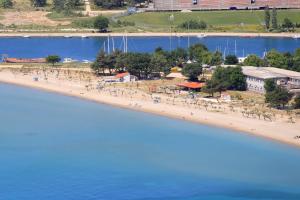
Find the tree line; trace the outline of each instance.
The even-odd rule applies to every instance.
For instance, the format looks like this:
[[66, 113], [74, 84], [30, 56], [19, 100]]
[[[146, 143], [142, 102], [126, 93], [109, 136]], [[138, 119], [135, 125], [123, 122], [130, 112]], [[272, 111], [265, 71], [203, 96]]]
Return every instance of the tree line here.
[[294, 31], [295, 27], [300, 27], [300, 24], [295, 23], [295, 24], [288, 18], [284, 18], [283, 23], [281, 24], [278, 23], [277, 10], [276, 8], [272, 8], [272, 11], [270, 11], [269, 7], [266, 7], [265, 12], [265, 26], [266, 30], [271, 31], [278, 31], [287, 32]]
[[261, 58], [256, 55], [250, 55], [245, 59], [243, 64], [248, 66], [265, 67], [273, 67], [285, 69], [300, 72], [300, 48], [297, 48], [294, 53], [284, 52], [286, 53], [281, 53], [275, 50], [274, 49], [266, 53], [266, 55], [262, 58]]

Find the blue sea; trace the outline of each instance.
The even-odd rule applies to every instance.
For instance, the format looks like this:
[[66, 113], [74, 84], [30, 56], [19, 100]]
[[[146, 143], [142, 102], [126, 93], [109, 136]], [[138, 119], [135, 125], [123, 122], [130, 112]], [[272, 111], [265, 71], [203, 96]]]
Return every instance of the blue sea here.
[[[255, 54], [259, 56], [263, 56], [264, 52], [275, 49], [281, 52], [294, 52], [295, 49], [300, 48], [300, 39], [286, 38], [258, 37], [251, 38], [241, 37], [207, 37], [203, 38], [191, 37], [128, 37], [128, 51], [135, 52], [153, 52], [157, 47], [161, 47], [168, 51], [178, 47], [185, 48], [192, 44], [201, 43], [206, 45], [210, 51], [220, 51], [225, 55], [234, 54], [240, 57], [246, 56], [250, 54]], [[123, 37], [110, 37], [108, 42], [108, 37], [98, 37], [84, 38], [76, 37], [72, 38], [56, 37], [35, 37], [31, 38], [13, 37], [2, 37], [0, 40], [0, 55], [4, 54], [10, 57], [31, 58], [37, 58], [55, 54], [60, 56], [63, 58], [69, 58], [76, 59], [80, 61], [85, 60], [89, 60], [93, 61], [101, 48], [111, 52], [113, 48], [123, 50], [124, 46]]]
[[300, 149], [268, 140], [224, 129], [191, 123], [95, 103], [71, 97], [0, 83], [0, 200], [248, 200], [252, 199], [267, 200], [300, 200]]

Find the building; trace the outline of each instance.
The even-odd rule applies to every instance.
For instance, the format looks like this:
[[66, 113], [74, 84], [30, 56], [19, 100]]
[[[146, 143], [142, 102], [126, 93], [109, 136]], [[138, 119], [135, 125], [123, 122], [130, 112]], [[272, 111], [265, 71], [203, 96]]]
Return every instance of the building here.
[[116, 80], [116, 82], [124, 82], [122, 83], [133, 82], [138, 81], [138, 78], [136, 76], [129, 74], [131, 73], [126, 72], [124, 73], [120, 73], [115, 76]]
[[263, 9], [267, 6], [271, 8], [275, 7], [278, 8], [300, 8], [300, 0], [153, 0], [154, 5], [153, 9], [158, 11], [169, 10], [224, 10], [247, 9]]
[[246, 77], [247, 86], [247, 90], [261, 93], [265, 93], [264, 85], [266, 80], [269, 79], [273, 79], [277, 84], [287, 88], [289, 90], [293, 92], [297, 92], [300, 91], [300, 73], [288, 70], [270, 67], [259, 67], [245, 66], [242, 68], [243, 72]]

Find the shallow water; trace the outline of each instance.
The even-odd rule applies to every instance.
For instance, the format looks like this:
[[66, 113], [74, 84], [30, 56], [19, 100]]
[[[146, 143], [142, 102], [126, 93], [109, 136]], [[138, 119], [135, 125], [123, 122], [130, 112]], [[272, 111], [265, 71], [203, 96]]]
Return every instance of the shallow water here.
[[210, 200], [263, 199], [300, 199], [300, 149], [260, 138], [253, 137], [246, 134], [238, 134], [229, 130], [206, 126], [127, 110], [94, 103], [74, 98], [0, 83], [0, 200], [90, 200], [95, 199], [132, 200], [149, 199], [163, 200], [167, 199], [186, 200], [206, 199]]
[[[100, 49], [105, 47], [107, 52], [108, 42], [106, 37], [80, 38], [47, 37], [25, 38], [17, 37], [15, 38], [0, 38], [0, 54], [6, 54], [10, 57], [35, 58], [40, 57], [45, 57], [52, 54], [60, 55], [63, 58], [68, 57], [79, 60], [94, 60], [96, 55]], [[220, 50], [224, 55], [235, 54], [240, 57], [250, 54], [256, 54], [263, 57], [264, 52], [273, 49], [283, 52], [293, 52], [296, 48], [300, 48], [300, 39], [286, 38], [257, 37], [253, 38], [239, 37], [206, 37], [204, 38], [190, 37], [190, 44], [201, 43], [205, 44], [211, 51]], [[189, 39], [186, 37], [173, 37], [170, 43], [170, 37], [128, 37], [128, 50], [138, 52], [153, 52], [158, 47], [163, 47], [166, 51], [178, 47], [187, 48]], [[113, 40], [115, 49], [123, 50], [124, 49], [122, 37], [110, 38], [110, 52], [113, 48]]]

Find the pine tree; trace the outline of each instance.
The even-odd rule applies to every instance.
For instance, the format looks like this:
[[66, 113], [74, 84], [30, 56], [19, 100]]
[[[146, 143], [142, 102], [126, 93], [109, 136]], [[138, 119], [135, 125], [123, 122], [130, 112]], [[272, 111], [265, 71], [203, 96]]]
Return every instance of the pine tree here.
[[269, 29], [270, 27], [270, 16], [271, 18], [270, 13], [269, 7], [266, 7], [265, 12], [265, 25], [266, 29]]
[[274, 29], [274, 30], [278, 29], [277, 13], [277, 12], [276, 8], [273, 8], [272, 11], [272, 29]]

